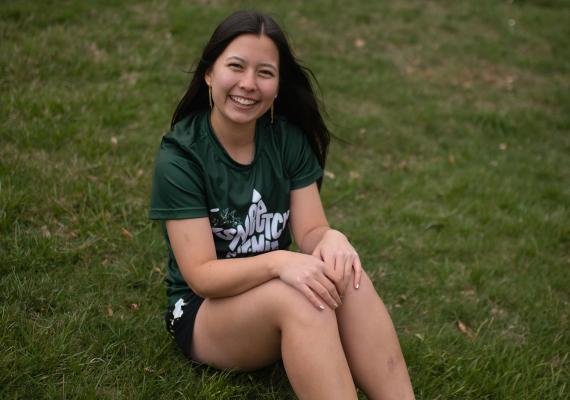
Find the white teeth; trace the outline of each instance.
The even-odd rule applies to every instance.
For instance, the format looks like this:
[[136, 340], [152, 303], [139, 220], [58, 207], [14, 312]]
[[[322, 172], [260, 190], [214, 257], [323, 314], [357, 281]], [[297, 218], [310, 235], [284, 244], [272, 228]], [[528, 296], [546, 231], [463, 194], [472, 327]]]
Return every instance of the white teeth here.
[[231, 99], [236, 102], [243, 105], [252, 105], [256, 103], [256, 101], [235, 96], [230, 96]]

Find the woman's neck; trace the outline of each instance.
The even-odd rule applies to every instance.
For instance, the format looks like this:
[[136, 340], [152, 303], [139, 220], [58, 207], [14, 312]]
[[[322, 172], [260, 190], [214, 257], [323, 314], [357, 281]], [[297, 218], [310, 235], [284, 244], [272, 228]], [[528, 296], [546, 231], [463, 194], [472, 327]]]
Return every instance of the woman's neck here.
[[248, 164], [253, 161], [255, 146], [255, 129], [256, 121], [246, 124], [236, 124], [221, 116], [217, 112], [213, 111], [210, 115], [211, 125], [213, 132], [228, 154], [236, 161], [243, 164]]

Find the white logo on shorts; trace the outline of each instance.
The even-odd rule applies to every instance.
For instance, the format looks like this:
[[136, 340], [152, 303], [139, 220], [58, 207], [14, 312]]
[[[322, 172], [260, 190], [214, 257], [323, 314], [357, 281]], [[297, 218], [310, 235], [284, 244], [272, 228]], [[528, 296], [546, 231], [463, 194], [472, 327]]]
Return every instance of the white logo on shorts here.
[[174, 320], [179, 319], [183, 314], [183, 312], [182, 307], [188, 304], [184, 302], [183, 298], [181, 298], [175, 303], [175, 307], [173, 311], [173, 319], [171, 322], [171, 326], [173, 326], [174, 322]]

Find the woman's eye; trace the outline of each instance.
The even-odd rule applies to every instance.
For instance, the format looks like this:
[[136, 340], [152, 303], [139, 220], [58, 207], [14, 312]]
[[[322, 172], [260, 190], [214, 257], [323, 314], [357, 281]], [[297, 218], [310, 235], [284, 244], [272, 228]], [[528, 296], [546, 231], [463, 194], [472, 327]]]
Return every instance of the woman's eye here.
[[240, 64], [232, 63], [228, 65], [231, 69], [238, 70], [240, 70], [242, 68]]
[[263, 70], [259, 72], [260, 75], [264, 77], [273, 77], [274, 75], [272, 71], [267, 70]]

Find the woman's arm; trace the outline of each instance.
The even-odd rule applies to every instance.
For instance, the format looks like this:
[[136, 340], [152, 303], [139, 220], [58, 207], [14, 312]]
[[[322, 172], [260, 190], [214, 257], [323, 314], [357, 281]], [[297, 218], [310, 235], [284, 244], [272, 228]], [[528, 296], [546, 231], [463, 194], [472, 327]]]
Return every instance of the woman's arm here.
[[322, 309], [326, 303], [332, 308], [341, 301], [335, 287], [324, 274], [325, 265], [322, 261], [307, 255], [280, 250], [249, 257], [217, 260], [214, 243], [208, 217], [182, 220], [170, 220], [165, 223], [173, 252], [184, 279], [197, 294], [205, 298], [227, 297], [239, 294], [274, 278], [278, 278], [298, 289], [317, 307]]
[[171, 246], [182, 275], [186, 281], [196, 293], [205, 298], [216, 297], [224, 297], [238, 294], [278, 276], [274, 270], [276, 254], [267, 253], [260, 257], [253, 257], [223, 260], [217, 260], [214, 243], [208, 218], [195, 218], [197, 219], [171, 220], [165, 222]]
[[326, 218], [316, 183], [314, 183], [306, 187], [291, 191], [290, 206], [291, 211], [290, 216], [291, 230], [296, 243], [300, 250], [306, 254], [311, 254], [326, 232], [331, 229]]
[[316, 183], [309, 186], [291, 191], [291, 213], [290, 219], [292, 232], [296, 242], [301, 251], [307, 254], [311, 254], [325, 262], [329, 271], [327, 275], [335, 284], [338, 290], [342, 295], [348, 283], [347, 279], [350, 275], [350, 270], [354, 269], [354, 286], [358, 289], [362, 272], [360, 260], [355, 250], [346, 237], [339, 231], [331, 229], [326, 218]]

